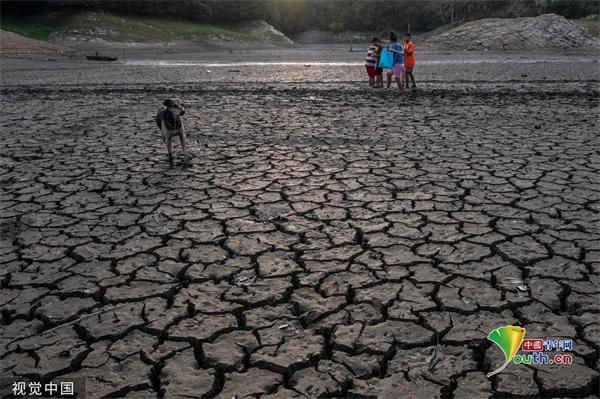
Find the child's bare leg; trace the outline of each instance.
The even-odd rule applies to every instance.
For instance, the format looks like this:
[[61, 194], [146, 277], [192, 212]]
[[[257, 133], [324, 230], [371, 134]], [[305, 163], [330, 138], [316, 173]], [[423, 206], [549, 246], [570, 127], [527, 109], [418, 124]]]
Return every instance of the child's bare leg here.
[[389, 89], [391, 85], [391, 81], [392, 75], [391, 73], [387, 73], [387, 89]]
[[374, 78], [369, 77], [369, 86], [373, 87], [374, 85]]
[[[415, 79], [413, 73], [411, 73], [413, 72], [409, 73], [410, 78], [412, 82], [413, 87], [416, 87]], [[407, 80], [407, 86], [408, 84], [408, 78]]]
[[400, 92], [403, 91], [403, 86], [402, 79], [399, 77], [395, 79], [398, 87], [398, 91]]

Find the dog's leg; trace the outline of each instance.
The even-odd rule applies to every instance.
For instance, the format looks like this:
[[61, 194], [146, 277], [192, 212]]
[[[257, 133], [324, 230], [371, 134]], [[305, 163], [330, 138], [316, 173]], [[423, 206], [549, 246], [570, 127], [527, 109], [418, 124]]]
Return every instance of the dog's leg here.
[[184, 159], [184, 163], [186, 166], [190, 166], [189, 156], [187, 150], [187, 146], [186, 142], [185, 133], [183, 126], [182, 125], [179, 131], [179, 136], [182, 148]]
[[[167, 128], [163, 119], [162, 121], [161, 119], [159, 129], [160, 127], [161, 136], [163, 140], [163, 144], [164, 142], [166, 145]], [[159, 118], [159, 116], [156, 117]], [[160, 113], [159, 114], [160, 116]]]
[[161, 126], [161, 133], [163, 140], [167, 147], [169, 163], [171, 167], [173, 166], [172, 151], [171, 140], [171, 136], [166, 126], [164, 121], [162, 121]]
[[168, 154], [168, 158], [170, 166], [173, 167], [172, 147], [172, 135], [169, 133], [167, 133], [166, 137], [166, 141]]

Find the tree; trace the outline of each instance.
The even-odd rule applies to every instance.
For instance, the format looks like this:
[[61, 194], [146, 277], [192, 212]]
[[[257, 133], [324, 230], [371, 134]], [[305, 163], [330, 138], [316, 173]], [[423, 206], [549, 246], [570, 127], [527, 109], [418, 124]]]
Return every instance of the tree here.
[[342, 31], [344, 29], [344, 25], [342, 22], [338, 21], [333, 21], [329, 24], [329, 28], [331, 31], [338, 32]]
[[546, 12], [559, 14], [567, 18], [581, 18], [590, 15], [599, 14], [600, 6], [598, 0], [546, 0], [545, 7]]

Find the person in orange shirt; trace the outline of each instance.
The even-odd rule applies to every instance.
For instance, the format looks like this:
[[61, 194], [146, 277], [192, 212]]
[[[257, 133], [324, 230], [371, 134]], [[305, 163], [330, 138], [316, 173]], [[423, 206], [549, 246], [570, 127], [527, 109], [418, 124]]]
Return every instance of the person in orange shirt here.
[[415, 80], [413, 74], [413, 70], [415, 63], [414, 46], [411, 40], [411, 36], [408, 32], [404, 34], [405, 45], [403, 50], [404, 56], [405, 77], [406, 87], [408, 87], [409, 83], [409, 77], [412, 82], [412, 87], [416, 88]]

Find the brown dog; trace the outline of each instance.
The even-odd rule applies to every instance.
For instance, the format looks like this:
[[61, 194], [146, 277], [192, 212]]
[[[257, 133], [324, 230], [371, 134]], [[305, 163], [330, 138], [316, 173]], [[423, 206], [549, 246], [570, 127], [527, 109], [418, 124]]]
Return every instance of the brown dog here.
[[185, 134], [181, 118], [185, 113], [184, 103], [179, 98], [169, 98], [164, 100], [163, 105], [158, 111], [156, 117], [156, 122], [162, 134], [163, 140], [167, 147], [169, 163], [171, 167], [173, 166], [172, 147], [171, 141], [174, 136], [179, 136], [180, 142], [182, 147], [184, 158], [184, 165], [189, 167], [189, 157], [188, 155]]

